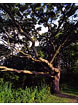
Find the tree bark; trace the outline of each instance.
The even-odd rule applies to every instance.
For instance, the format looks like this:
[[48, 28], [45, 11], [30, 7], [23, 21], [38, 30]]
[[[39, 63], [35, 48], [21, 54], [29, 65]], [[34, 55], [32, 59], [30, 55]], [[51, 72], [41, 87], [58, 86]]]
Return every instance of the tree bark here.
[[60, 83], [59, 84], [60, 80], [61, 67], [61, 57], [59, 56], [58, 60], [57, 58], [57, 63], [58, 67], [57, 65], [58, 72], [56, 73], [54, 78], [52, 82], [52, 89], [53, 93], [59, 93], [60, 91], [59, 85]]
[[57, 73], [52, 81], [52, 84], [51, 93], [59, 93], [60, 91], [59, 85], [60, 77], [60, 69], [58, 73]]

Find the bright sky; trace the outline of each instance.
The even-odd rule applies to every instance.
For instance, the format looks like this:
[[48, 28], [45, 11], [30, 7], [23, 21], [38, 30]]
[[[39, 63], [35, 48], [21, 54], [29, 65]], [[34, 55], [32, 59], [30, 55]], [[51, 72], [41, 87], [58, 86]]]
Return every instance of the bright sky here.
[[37, 25], [39, 24], [35, 25], [35, 28], [41, 27], [41, 31], [39, 31], [39, 35], [40, 34], [47, 32], [48, 32], [48, 27], [44, 27], [42, 23], [42, 25]]

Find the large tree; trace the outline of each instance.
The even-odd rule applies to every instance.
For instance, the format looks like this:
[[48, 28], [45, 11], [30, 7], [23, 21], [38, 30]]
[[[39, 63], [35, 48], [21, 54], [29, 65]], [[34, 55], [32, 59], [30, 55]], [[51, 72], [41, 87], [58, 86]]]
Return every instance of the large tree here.
[[[0, 30], [1, 36], [0, 38], [3, 42], [5, 46], [7, 46], [8, 49], [10, 49], [10, 54], [5, 57], [7, 57], [13, 54], [23, 58], [26, 59], [30, 59], [34, 62], [43, 64], [42, 65], [44, 70], [44, 72], [31, 71], [23, 70], [19, 70], [21, 71], [12, 68], [8, 68], [4, 66], [0, 66], [1, 71], [14, 71], [19, 73], [20, 72], [31, 74], [42, 75], [46, 75], [51, 77], [52, 79], [53, 77], [53, 82], [52, 80], [53, 86], [52, 91], [57, 92], [59, 92], [59, 84], [61, 68], [60, 64], [63, 62], [64, 53], [68, 50], [70, 45], [76, 42], [78, 37], [78, 28], [77, 13], [78, 8], [77, 4], [72, 4], [74, 3], [69, 4], [65, 3], [67, 4], [60, 3], [62, 4], [49, 4], [43, 3], [39, 4], [34, 3], [30, 4], [19, 3], [21, 4], [0, 4]], [[46, 32], [43, 34], [39, 34], [40, 29], [41, 29], [40, 25], [42, 25], [42, 27], [46, 27], [48, 28], [48, 32]], [[39, 44], [40, 45], [36, 46], [35, 41], [39, 42]], [[19, 49], [17, 48], [17, 44], [21, 46], [21, 48]], [[36, 28], [36, 26], [37, 25], [40, 27]], [[32, 43], [31, 47], [30, 44], [30, 43]], [[21, 53], [21, 54], [17, 54], [17, 53]]]

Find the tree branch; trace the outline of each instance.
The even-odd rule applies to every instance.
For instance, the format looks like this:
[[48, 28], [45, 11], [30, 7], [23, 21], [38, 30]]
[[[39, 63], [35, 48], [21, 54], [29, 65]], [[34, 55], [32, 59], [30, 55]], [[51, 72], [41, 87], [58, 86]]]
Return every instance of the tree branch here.
[[50, 62], [52, 64], [54, 60], [59, 52], [61, 48], [65, 43], [67, 41], [68, 37], [64, 40], [64, 41], [57, 49], [55, 53]]
[[3, 71], [7, 72], [11, 72], [22, 73], [32, 75], [41, 75], [45, 76], [54, 77], [50, 75], [49, 72], [39, 72], [26, 70], [19, 70], [11, 68], [7, 68], [6, 66], [0, 66], [0, 71], [5, 72]]
[[39, 58], [40, 61], [46, 63], [51, 70], [51, 72], [59, 72], [59, 70], [57, 68], [53, 67], [53, 66], [49, 61], [42, 58]]
[[[27, 54], [22, 51], [18, 49], [14, 49], [18, 52], [19, 52], [25, 56], [22, 56], [32, 60], [36, 62], [40, 62], [40, 60], [34, 58], [29, 54]], [[20, 57], [22, 57], [21, 55]]]

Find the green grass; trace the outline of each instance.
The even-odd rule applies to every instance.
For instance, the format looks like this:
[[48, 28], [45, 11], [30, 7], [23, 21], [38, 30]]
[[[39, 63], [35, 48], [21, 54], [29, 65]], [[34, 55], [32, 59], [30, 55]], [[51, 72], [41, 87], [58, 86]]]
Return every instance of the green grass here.
[[71, 102], [73, 101], [70, 99], [63, 98], [57, 97], [56, 96], [51, 94], [50, 92], [50, 88], [47, 86], [37, 87], [37, 86], [34, 88], [31, 87], [31, 88], [26, 87], [25, 89], [21, 89], [21, 88], [16, 89], [12, 88], [12, 83], [8, 82], [4, 82], [4, 80], [2, 79], [0, 79], [0, 103], [64, 103], [68, 102], [66, 103]]
[[61, 92], [64, 93], [69, 94], [67, 95], [78, 96], [78, 87], [74, 87], [70, 85], [72, 84], [68, 84], [64, 83], [66, 84], [62, 84], [61, 88]]

